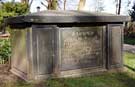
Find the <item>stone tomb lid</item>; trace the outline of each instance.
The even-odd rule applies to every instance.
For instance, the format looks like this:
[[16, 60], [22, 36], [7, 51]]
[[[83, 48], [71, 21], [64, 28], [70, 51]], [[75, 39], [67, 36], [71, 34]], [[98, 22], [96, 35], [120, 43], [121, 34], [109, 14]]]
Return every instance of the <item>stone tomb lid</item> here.
[[79, 11], [61, 11], [51, 10], [47, 10], [49, 11], [45, 11], [34, 13], [29, 14], [15, 17], [12, 17], [5, 20], [6, 23], [9, 24], [24, 23], [42, 23], [40, 24], [45, 23], [56, 23], [54, 24], [61, 23], [93, 23], [97, 22], [101, 23], [106, 22], [112, 23], [113, 22], [122, 22], [129, 21], [130, 19], [130, 17], [128, 16], [115, 15], [111, 14], [103, 13], [94, 13]]

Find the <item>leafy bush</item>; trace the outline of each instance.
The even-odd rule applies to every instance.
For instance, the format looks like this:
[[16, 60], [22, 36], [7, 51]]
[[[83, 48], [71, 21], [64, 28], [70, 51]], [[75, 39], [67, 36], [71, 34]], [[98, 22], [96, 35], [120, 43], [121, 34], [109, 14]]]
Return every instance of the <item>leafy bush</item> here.
[[124, 43], [126, 44], [135, 45], [135, 38], [130, 37], [126, 36], [124, 36]]
[[5, 12], [9, 13], [13, 13], [15, 16], [18, 15], [26, 14], [28, 11], [28, 5], [24, 3], [14, 2], [16, 3], [9, 2], [7, 2], [2, 5], [2, 10]]
[[[28, 4], [16, 2], [15, 3], [9, 2], [3, 2], [5, 3], [1, 4], [0, 15], [0, 31], [3, 31], [5, 28], [2, 27], [3, 23], [3, 19], [6, 17], [11, 17], [20, 15], [28, 13], [29, 10], [28, 5]], [[10, 39], [0, 39], [0, 60], [0, 64], [5, 62], [1, 62], [2, 61], [7, 61], [11, 54], [11, 52]], [[7, 27], [6, 29], [8, 30]]]
[[0, 39], [0, 64], [3, 60], [4, 62], [8, 61], [9, 57], [10, 59], [11, 54], [11, 50], [10, 39]]
[[10, 2], [6, 2], [2, 4], [0, 11], [0, 25], [3, 21], [4, 17], [11, 17], [20, 15], [28, 13], [29, 9], [28, 10], [28, 5], [24, 3], [15, 2], [15, 3]]
[[135, 36], [135, 22], [128, 22], [126, 25], [124, 30], [124, 34], [125, 36], [134, 38]]

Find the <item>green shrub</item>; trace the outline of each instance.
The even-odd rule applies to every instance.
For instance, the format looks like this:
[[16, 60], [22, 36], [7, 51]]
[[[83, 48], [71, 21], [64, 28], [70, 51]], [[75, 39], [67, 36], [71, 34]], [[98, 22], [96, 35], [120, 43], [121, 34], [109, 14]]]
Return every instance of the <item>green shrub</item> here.
[[124, 34], [125, 36], [135, 38], [135, 22], [128, 22], [125, 27], [124, 32]]
[[0, 24], [2, 24], [4, 20], [2, 20], [6, 17], [11, 17], [21, 15], [28, 13], [29, 9], [27, 4], [18, 2], [13, 3], [11, 2], [6, 2], [3, 4], [1, 4], [0, 15]]
[[0, 63], [2, 63], [3, 61], [3, 63], [7, 62], [11, 55], [11, 50], [10, 39], [0, 39]]
[[135, 45], [135, 38], [127, 36], [124, 36], [124, 43], [126, 44]]

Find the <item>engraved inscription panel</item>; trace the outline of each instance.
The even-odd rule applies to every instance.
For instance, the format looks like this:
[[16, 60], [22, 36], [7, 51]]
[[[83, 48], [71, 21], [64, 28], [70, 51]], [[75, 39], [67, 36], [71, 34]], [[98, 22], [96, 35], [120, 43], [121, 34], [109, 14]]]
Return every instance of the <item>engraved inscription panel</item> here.
[[40, 28], [42, 29], [38, 28], [40, 29], [33, 29], [34, 34], [33, 32], [34, 37], [33, 38], [33, 42], [34, 46], [33, 47], [34, 51], [33, 55], [34, 53], [34, 59], [35, 63], [34, 66], [35, 64], [37, 68], [36, 70], [37, 74], [41, 75], [48, 74], [52, 73], [53, 64], [52, 60], [53, 62], [52, 58], [53, 59], [52, 57], [53, 53], [53, 48], [52, 50], [53, 46], [52, 42], [53, 36], [52, 29], [44, 29]]
[[102, 33], [103, 27], [73, 27], [71, 28], [65, 28], [61, 30], [61, 69], [64, 70], [77, 69], [81, 68], [94, 67], [102, 66], [103, 65], [102, 48], [102, 37], [103, 39]]
[[11, 40], [12, 42], [12, 55], [11, 62], [12, 68], [16, 68], [17, 69], [21, 72], [25, 74], [27, 73], [27, 65], [28, 61], [27, 63], [28, 59], [27, 61], [26, 47], [26, 30], [22, 29], [23, 30], [15, 29], [13, 30], [12, 31], [12, 36], [11, 34], [12, 38]]
[[111, 55], [110, 59], [110, 63], [111, 65], [120, 66], [122, 63], [122, 36], [121, 38], [122, 33], [122, 31], [121, 33], [122, 27], [119, 25], [114, 25], [110, 26], [111, 35], [110, 33], [111, 37], [110, 36], [111, 44], [110, 42], [111, 46], [110, 53], [111, 51], [110, 57]]

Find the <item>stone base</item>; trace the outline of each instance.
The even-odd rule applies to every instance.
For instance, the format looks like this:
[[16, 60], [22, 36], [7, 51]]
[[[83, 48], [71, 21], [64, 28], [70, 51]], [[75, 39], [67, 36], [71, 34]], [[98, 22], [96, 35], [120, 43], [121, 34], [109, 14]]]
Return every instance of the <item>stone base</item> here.
[[61, 72], [59, 77], [78, 77], [82, 76], [91, 75], [98, 73], [105, 72], [106, 70], [107, 69], [99, 68], [92, 69], [90, 68], [86, 68], [82, 69], [78, 69], [74, 70], [64, 71]]
[[28, 81], [28, 79], [27, 74], [26, 74], [15, 68], [12, 68], [10, 71], [17, 76], [26, 81]]
[[39, 82], [45, 80], [49, 78], [65, 78], [76, 77], [87, 76], [96, 75], [100, 75], [104, 73], [110, 73], [123, 72], [124, 70], [124, 68], [118, 68], [107, 70], [108, 69], [98, 68], [93, 69], [89, 68], [80, 69], [65, 71], [61, 71], [59, 75], [57, 76], [52, 75], [54, 74], [39, 75], [35, 75], [34, 78], [36, 79], [31, 80], [29, 79], [27, 74], [22, 72], [15, 68], [12, 68], [10, 71], [14, 74], [21, 78], [22, 79], [28, 82], [37, 82], [35, 81]]
[[111, 73], [124, 72], [126, 70], [122, 67], [120, 68], [116, 68], [108, 70], [107, 72]]

